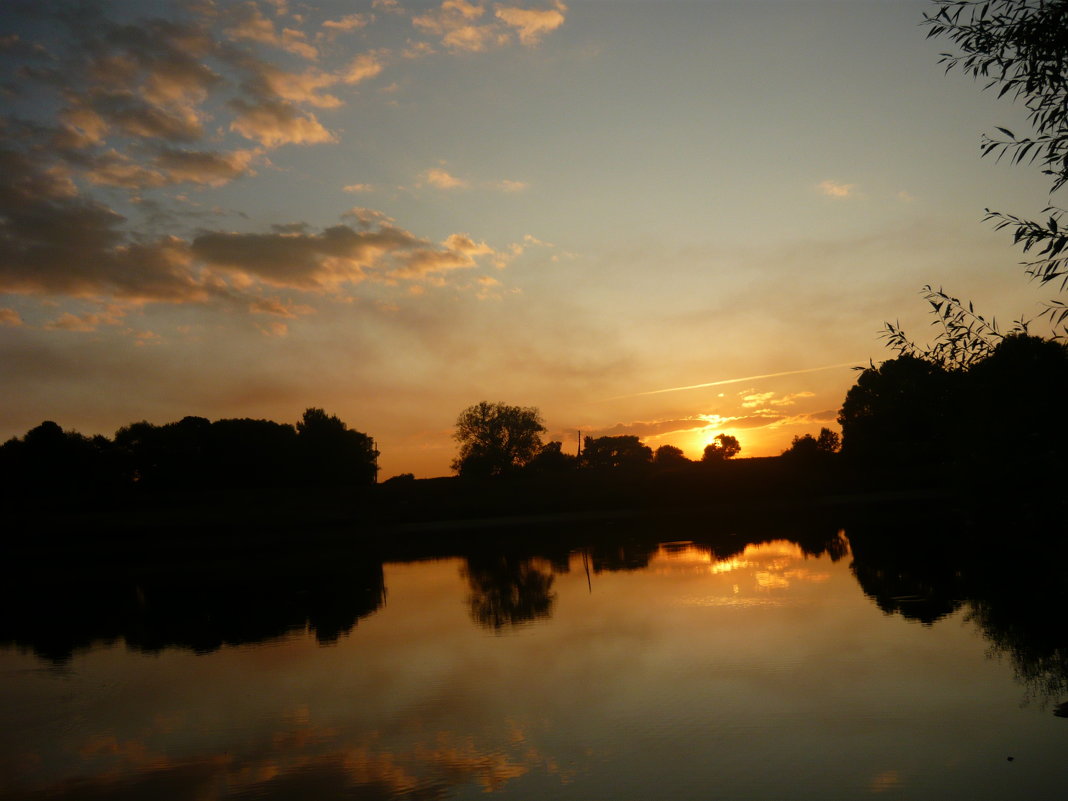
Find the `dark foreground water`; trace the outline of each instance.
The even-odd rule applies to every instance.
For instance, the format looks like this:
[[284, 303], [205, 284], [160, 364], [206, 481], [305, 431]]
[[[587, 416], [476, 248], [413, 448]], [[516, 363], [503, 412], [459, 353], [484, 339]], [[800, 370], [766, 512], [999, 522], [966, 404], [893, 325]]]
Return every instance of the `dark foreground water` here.
[[[165, 586], [87, 587], [66, 602], [79, 624], [58, 633], [7, 629], [0, 655], [0, 799], [482, 799], [851, 799], [871, 796], [918, 799], [1063, 799], [1068, 791], [1068, 720], [1054, 714], [1064, 696], [1063, 641], [1040, 642], [1051, 624], [1013, 618], [1013, 603], [990, 591], [991, 574], [975, 579], [942, 560], [865, 555], [843, 537], [808, 551], [786, 539], [718, 546], [634, 541], [544, 554], [477, 549], [453, 558], [358, 565], [318, 586], [304, 581], [271, 593], [249, 581], [234, 587], [182, 586], [180, 573]], [[1042, 561], [1041, 552], [1013, 558]]]

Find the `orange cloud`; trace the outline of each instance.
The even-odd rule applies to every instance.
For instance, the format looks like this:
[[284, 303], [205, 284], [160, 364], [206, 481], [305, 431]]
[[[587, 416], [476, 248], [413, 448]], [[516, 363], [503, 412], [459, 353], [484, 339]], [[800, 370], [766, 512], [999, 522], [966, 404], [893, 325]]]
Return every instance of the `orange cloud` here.
[[14, 309], [5, 307], [0, 309], [0, 326], [5, 327], [14, 327], [22, 325], [23, 321], [18, 312]]
[[496, 16], [510, 26], [516, 29], [521, 43], [528, 46], [536, 45], [544, 35], [562, 26], [565, 20], [564, 12], [568, 9], [562, 2], [557, 2], [553, 9], [526, 9], [515, 7], [499, 7], [496, 12]]
[[341, 32], [349, 32], [366, 26], [368, 22], [366, 15], [356, 13], [346, 15], [337, 20], [327, 20], [322, 23], [322, 27], [331, 30]]
[[821, 193], [827, 196], [837, 198], [845, 198], [854, 196], [856, 187], [854, 184], [846, 184], [830, 180], [825, 180], [816, 185]]
[[137, 189], [162, 186], [168, 183], [167, 177], [161, 173], [147, 168], [112, 149], [92, 159], [93, 166], [85, 172], [85, 176], [90, 182], [95, 184]]
[[89, 332], [97, 330], [101, 325], [117, 325], [125, 315], [125, 310], [117, 306], [111, 306], [99, 313], [86, 313], [78, 315], [71, 313], [65, 313], [56, 319], [45, 323], [43, 327], [48, 330], [61, 330], [83, 332]]
[[493, 20], [482, 22], [486, 9], [483, 5], [465, 0], [444, 0], [439, 8], [413, 17], [412, 24], [423, 32], [438, 36], [445, 47], [456, 51], [479, 52], [493, 46], [505, 45], [517, 37], [523, 45], [534, 46], [548, 33], [558, 28], [564, 23], [567, 6], [557, 1], [551, 9], [528, 9], [512, 6], [497, 6]]
[[230, 9], [231, 23], [226, 32], [232, 40], [238, 41], [243, 40], [274, 46], [309, 60], [316, 60], [319, 54], [317, 49], [307, 41], [306, 35], [302, 31], [286, 28], [278, 33], [273, 22], [265, 16], [253, 2], [247, 2]]
[[230, 128], [248, 139], [259, 141], [264, 147], [275, 147], [286, 144], [312, 144], [336, 141], [336, 137], [320, 124], [312, 113], [305, 114], [291, 104], [277, 101], [261, 101], [254, 104], [239, 98], [230, 103], [238, 113]]
[[428, 184], [435, 187], [443, 189], [448, 189], [463, 188], [467, 186], [467, 182], [450, 174], [446, 170], [439, 168], [431, 168], [423, 173], [423, 180]]
[[380, 74], [384, 68], [383, 64], [378, 54], [372, 53], [365, 53], [357, 56], [353, 59], [343, 73], [342, 80], [348, 84], [355, 84]]
[[173, 182], [187, 182], [211, 186], [221, 186], [238, 177], [255, 175], [255, 171], [250, 167], [253, 161], [261, 152], [257, 150], [238, 150], [226, 153], [198, 150], [164, 149], [154, 158], [154, 164], [165, 171]]
[[336, 108], [343, 104], [335, 95], [322, 94], [321, 90], [336, 85], [339, 79], [333, 74], [317, 69], [309, 69], [299, 73], [288, 72], [265, 62], [250, 59], [245, 61], [245, 66], [254, 72], [254, 85], [256, 93], [267, 100], [279, 98], [288, 101], [305, 103], [320, 108]]

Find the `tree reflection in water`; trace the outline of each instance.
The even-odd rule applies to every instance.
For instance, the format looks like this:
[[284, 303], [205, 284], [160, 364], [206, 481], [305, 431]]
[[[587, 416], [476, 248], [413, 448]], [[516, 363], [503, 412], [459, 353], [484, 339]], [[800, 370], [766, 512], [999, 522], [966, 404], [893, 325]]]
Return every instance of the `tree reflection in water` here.
[[0, 623], [0, 645], [16, 645], [58, 665], [68, 663], [74, 653], [100, 643], [123, 641], [132, 649], [153, 653], [173, 647], [205, 654], [226, 645], [255, 643], [303, 632], [312, 633], [320, 644], [331, 644], [381, 607], [385, 597], [383, 561], [461, 555], [469, 615], [476, 624], [498, 633], [552, 616], [556, 605], [555, 575], [568, 572], [570, 554], [582, 552], [584, 569], [593, 573], [644, 570], [663, 543], [681, 538], [723, 560], [755, 543], [781, 538], [797, 543], [806, 555], [851, 559], [851, 569], [862, 591], [881, 611], [929, 626], [961, 610], [991, 644], [991, 653], [1009, 660], [1030, 698], [1068, 711], [1068, 626], [1062, 612], [1068, 605], [1068, 543], [1034, 533], [1053, 529], [975, 514], [965, 523], [944, 511], [902, 506], [895, 515], [884, 509], [851, 514], [841, 529], [842, 520], [803, 516], [746, 530], [710, 528], [705, 520], [645, 520], [598, 529], [587, 525], [552, 531], [505, 532], [488, 540], [412, 541], [393, 557], [387, 550], [352, 547], [331, 557], [309, 549], [272, 562], [242, 554], [231, 558], [133, 568], [106, 554], [65, 562], [52, 555], [7, 566], [0, 596], [9, 612]]
[[1068, 544], [1061, 538], [1035, 532], [1057, 531], [1045, 521], [1014, 522], [997, 515], [966, 520], [951, 519], [949, 514], [914, 510], [908, 515], [875, 516], [855, 522], [847, 529], [853, 552], [852, 570], [862, 590], [885, 612], [930, 625], [960, 609], [991, 644], [991, 655], [1008, 658], [1030, 701], [1056, 705], [1056, 714], [1068, 717], [1068, 623], [1063, 615], [1068, 603]]
[[468, 556], [461, 571], [468, 583], [470, 591], [467, 601], [472, 619], [483, 627], [498, 631], [508, 626], [518, 626], [537, 619], [550, 617], [556, 596], [552, 591], [554, 577], [551, 568], [543, 560], [515, 555], [481, 553]]
[[385, 603], [383, 561], [367, 553], [331, 564], [294, 555], [282, 562], [248, 556], [130, 566], [119, 561], [39, 562], [8, 572], [0, 586], [0, 600], [11, 613], [0, 620], [0, 645], [14, 644], [58, 665], [69, 663], [75, 653], [121, 640], [131, 649], [153, 654], [172, 648], [207, 654], [225, 646], [259, 643], [307, 631], [321, 644], [332, 644]]

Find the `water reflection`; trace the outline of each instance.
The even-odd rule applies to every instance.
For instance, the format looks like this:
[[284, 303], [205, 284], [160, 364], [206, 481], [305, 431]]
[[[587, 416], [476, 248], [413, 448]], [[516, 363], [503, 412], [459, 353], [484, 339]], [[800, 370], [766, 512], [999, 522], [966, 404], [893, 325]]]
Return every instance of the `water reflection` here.
[[1060, 537], [1036, 536], [1033, 526], [1002, 518], [964, 523], [936, 514], [903, 516], [899, 514], [858, 521], [850, 530], [853, 557], [852, 570], [865, 594], [886, 614], [896, 614], [929, 626], [960, 610], [990, 643], [990, 654], [1008, 659], [1031, 701], [1056, 706], [1068, 693], [1068, 624], [1063, 613], [1068, 606], [1068, 544]]
[[480, 554], [468, 556], [462, 572], [470, 588], [468, 603], [472, 619], [482, 626], [498, 631], [507, 626], [518, 626], [537, 619], [550, 617], [556, 597], [552, 590], [554, 580], [552, 563], [538, 558], [527, 558], [513, 554]]
[[852, 571], [863, 592], [886, 614], [898, 614], [907, 619], [929, 626], [959, 610], [964, 605], [966, 592], [961, 571], [936, 547], [907, 547], [896, 537], [870, 535], [854, 531], [851, 539], [853, 548]]
[[[1057, 619], [1067, 597], [1063, 569], [1051, 559], [1006, 560], [1004, 547], [933, 547], [930, 533], [914, 528], [915, 542], [856, 521], [811, 528], [798, 537], [703, 530], [701, 525], [651, 525], [646, 522], [612, 536], [587, 530], [510, 538], [506, 548], [429, 543], [434, 559], [402, 562], [383, 550], [356, 549], [313, 563], [112, 571], [110, 579], [10, 578], [3, 601], [18, 612], [0, 622], [0, 639], [35, 656], [0, 649], [7, 689], [0, 689], [0, 800], [118, 799], [432, 799], [481, 797], [589, 799], [704, 798], [712, 786], [730, 797], [853, 798], [874, 792], [914, 797], [1055, 798], [1052, 779], [1068, 779], [1057, 742], [1021, 714], [1005, 668], [985, 657], [976, 630], [1005, 658], [1032, 695], [1056, 704], [1068, 693], [1064, 624]], [[66, 664], [63, 674], [34, 672], [34, 659]], [[1008, 753], [1025, 754], [1003, 775]], [[1048, 711], [1040, 720], [1063, 727]]]
[[205, 655], [225, 646], [259, 643], [297, 633], [310, 632], [320, 644], [331, 644], [384, 604], [385, 588], [381, 560], [365, 558], [324, 568], [304, 571], [299, 564], [271, 565], [251, 560], [237, 564], [185, 564], [164, 569], [154, 566], [115, 571], [106, 565], [88, 564], [76, 571], [39, 566], [6, 576], [0, 594], [5, 610], [19, 610], [0, 621], [0, 644], [21, 646], [56, 664], [67, 664], [75, 653], [122, 640], [130, 649], [153, 654], [174, 647]]
[[270, 739], [245, 752], [174, 759], [162, 753], [151, 753], [142, 742], [119, 742], [107, 737], [92, 738], [82, 751], [83, 765], [90, 772], [36, 790], [0, 788], [4, 801], [105, 801], [160, 801], [196, 799], [200, 801], [236, 801], [246, 799], [289, 801], [303, 800], [390, 801], [397, 799], [442, 799], [455, 795], [457, 787], [474, 786], [487, 793], [498, 791], [540, 764], [537, 755], [513, 755], [480, 749], [469, 739], [441, 732], [432, 742], [414, 744], [405, 752], [390, 751], [367, 744], [344, 744], [335, 731], [320, 732], [307, 727], [278, 732]]

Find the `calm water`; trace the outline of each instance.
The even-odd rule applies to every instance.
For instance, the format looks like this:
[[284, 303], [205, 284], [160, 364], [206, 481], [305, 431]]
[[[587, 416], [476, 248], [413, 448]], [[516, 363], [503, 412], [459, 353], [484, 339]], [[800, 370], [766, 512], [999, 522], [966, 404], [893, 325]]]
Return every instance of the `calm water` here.
[[[992, 637], [1000, 612], [952, 595], [960, 573], [952, 568], [918, 573], [854, 554], [843, 539], [817, 557], [790, 540], [774, 540], [726, 548], [677, 541], [505, 556], [493, 553], [356, 568], [344, 597], [301, 585], [281, 603], [246, 585], [223, 595], [188, 587], [177, 596], [196, 596], [193, 623], [174, 614], [162, 590], [137, 586], [95, 635], [81, 624], [63, 637], [9, 633], [0, 652], [0, 799], [479, 799], [848, 799], [870, 797], [940, 799], [1063, 799], [1068, 782], [1068, 719], [1054, 715], [1064, 678], [1045, 663], [1029, 661]], [[273, 619], [240, 622], [244, 613], [274, 604]]]

